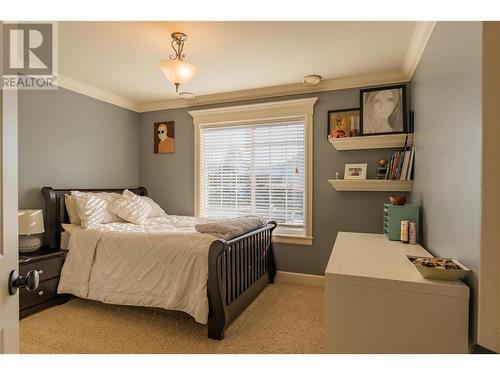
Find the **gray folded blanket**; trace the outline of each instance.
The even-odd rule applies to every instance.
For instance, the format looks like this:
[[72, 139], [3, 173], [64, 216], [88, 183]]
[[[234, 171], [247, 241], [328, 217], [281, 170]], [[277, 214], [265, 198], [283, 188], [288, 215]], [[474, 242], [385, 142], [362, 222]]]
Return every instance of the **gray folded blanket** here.
[[196, 231], [210, 234], [222, 239], [228, 240], [263, 226], [267, 223], [263, 217], [255, 215], [246, 215], [239, 217], [209, 221], [195, 225]]

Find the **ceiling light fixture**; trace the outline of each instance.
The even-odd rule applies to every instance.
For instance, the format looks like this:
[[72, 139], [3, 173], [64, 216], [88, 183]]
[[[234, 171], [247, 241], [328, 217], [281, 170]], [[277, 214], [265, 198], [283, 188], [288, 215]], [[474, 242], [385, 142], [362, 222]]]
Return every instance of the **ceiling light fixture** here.
[[195, 97], [195, 95], [193, 93], [189, 92], [181, 92], [178, 94], [180, 98], [187, 99], [194, 99]]
[[162, 60], [160, 63], [160, 67], [163, 72], [169, 81], [174, 84], [176, 88], [176, 92], [178, 92], [179, 85], [184, 84], [191, 80], [198, 70], [195, 66], [184, 61], [185, 56], [183, 53], [184, 43], [187, 38], [186, 34], [179, 32], [175, 32], [171, 34], [172, 40], [171, 44], [175, 54], [169, 56], [169, 59]]
[[319, 75], [307, 75], [303, 77], [302, 83], [305, 85], [314, 85], [318, 84], [321, 80], [322, 77]]

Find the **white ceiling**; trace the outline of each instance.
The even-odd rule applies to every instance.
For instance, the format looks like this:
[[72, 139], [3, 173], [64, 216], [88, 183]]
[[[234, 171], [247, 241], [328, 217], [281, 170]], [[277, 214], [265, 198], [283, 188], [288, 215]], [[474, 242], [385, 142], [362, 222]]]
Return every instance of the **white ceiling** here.
[[401, 71], [418, 22], [59, 22], [59, 73], [73, 81], [78, 81], [138, 104], [158, 102], [177, 98], [174, 87], [165, 77], [159, 68], [159, 61], [168, 57], [172, 53], [170, 33], [177, 31], [184, 32], [189, 36], [185, 46], [186, 61], [198, 67], [198, 72], [189, 83], [181, 87], [180, 91], [189, 91], [198, 96], [297, 83], [307, 74], [319, 74], [325, 79], [337, 79]]

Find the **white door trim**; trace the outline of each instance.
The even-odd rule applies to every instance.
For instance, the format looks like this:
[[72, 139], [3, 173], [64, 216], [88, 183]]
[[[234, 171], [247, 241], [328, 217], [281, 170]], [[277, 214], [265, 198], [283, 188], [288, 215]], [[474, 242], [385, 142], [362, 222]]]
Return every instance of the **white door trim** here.
[[4, 90], [2, 94], [2, 119], [1, 123], [0, 140], [2, 150], [0, 160], [1, 177], [0, 198], [0, 286], [0, 352], [14, 354], [19, 352], [19, 293], [11, 297], [8, 292], [8, 277], [11, 270], [18, 270], [18, 223], [17, 219], [18, 203], [18, 129], [17, 125], [18, 119], [18, 90]]
[[[8, 280], [10, 272], [18, 269], [18, 222], [17, 218], [18, 204], [18, 90], [1, 90], [0, 95], [0, 206], [0, 353], [15, 354], [19, 352], [19, 294], [10, 297], [8, 290]], [[0, 51], [3, 50], [2, 22], [0, 22]], [[0, 77], [3, 71], [2, 61], [0, 61]]]

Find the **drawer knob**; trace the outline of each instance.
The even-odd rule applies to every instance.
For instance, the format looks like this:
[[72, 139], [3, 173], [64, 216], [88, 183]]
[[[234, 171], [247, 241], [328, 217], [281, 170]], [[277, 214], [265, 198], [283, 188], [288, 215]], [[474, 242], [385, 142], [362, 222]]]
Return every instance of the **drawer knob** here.
[[38, 272], [40, 275], [44, 273], [42, 269], [40, 270], [38, 270]]
[[38, 292], [38, 295], [41, 296], [44, 294], [44, 290], [43, 292], [42, 290]]

